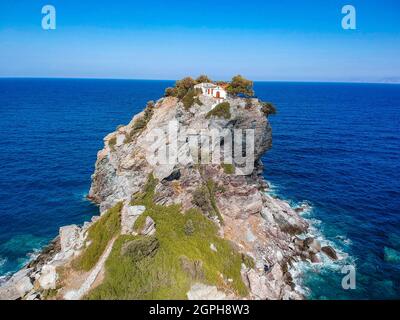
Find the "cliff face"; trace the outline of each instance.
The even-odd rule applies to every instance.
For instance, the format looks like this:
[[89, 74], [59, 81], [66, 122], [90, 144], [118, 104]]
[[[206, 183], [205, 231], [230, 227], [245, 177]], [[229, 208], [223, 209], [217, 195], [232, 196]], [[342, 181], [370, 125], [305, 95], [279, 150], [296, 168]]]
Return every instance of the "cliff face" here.
[[[148, 121], [146, 127], [135, 131], [135, 126], [144, 116], [144, 112], [135, 116], [127, 126], [120, 127], [116, 132], [109, 134], [105, 139], [105, 148], [99, 152], [92, 184], [88, 197], [100, 205], [101, 211], [106, 210], [122, 199], [127, 199], [140, 190], [146, 180], [149, 173], [153, 172], [156, 178], [162, 182], [157, 190], [160, 195], [165, 194], [164, 198], [160, 197], [158, 202], [164, 204], [174, 202], [183, 204], [185, 209], [189, 207], [188, 202], [192, 189], [197, 187], [200, 182], [199, 170], [193, 169], [196, 164], [194, 157], [188, 157], [184, 161], [177, 159], [168, 159], [168, 164], [149, 164], [147, 155], [150, 151], [149, 136], [156, 130], [166, 130], [166, 135], [160, 138], [157, 144], [161, 145], [167, 144], [179, 155], [189, 152], [191, 145], [187, 138], [189, 134], [202, 132], [202, 140], [212, 132], [220, 136], [226, 135], [227, 129], [233, 137], [235, 130], [254, 129], [254, 162], [260, 167], [258, 160], [264, 152], [270, 148], [272, 144], [271, 129], [267, 119], [260, 111], [261, 106], [255, 98], [251, 107], [246, 108], [246, 100], [237, 98], [229, 100], [230, 106], [230, 118], [212, 117], [206, 118], [207, 114], [215, 104], [213, 99], [201, 96], [201, 105], [196, 105], [188, 110], [176, 98], [170, 97], [159, 100], [153, 108], [151, 117]], [[222, 175], [228, 185], [239, 184], [248, 189], [243, 195], [251, 196], [257, 193], [256, 188], [247, 183], [243, 176], [234, 176]], [[183, 183], [183, 192], [178, 194], [170, 188], [173, 180]], [[220, 166], [205, 165], [206, 175], [219, 173]], [[168, 129], [175, 120], [176, 137]], [[170, 141], [178, 139], [177, 146], [171, 146]], [[211, 150], [217, 147], [218, 141], [213, 145], [209, 146]], [[173, 179], [174, 174], [179, 174], [180, 179]], [[229, 204], [222, 206], [229, 212]], [[110, 141], [115, 143], [110, 146]]]
[[[274, 299], [299, 299], [303, 298], [295, 289], [289, 269], [292, 263], [301, 260], [319, 262], [319, 252], [329, 253], [332, 259], [338, 258], [331, 248], [322, 248], [316, 239], [298, 237], [307, 231], [308, 225], [298, 214], [303, 208], [292, 209], [286, 202], [268, 195], [268, 186], [262, 177], [262, 165], [260, 158], [272, 145], [271, 126], [262, 111], [262, 103], [256, 99], [229, 98], [217, 106], [213, 98], [201, 95], [189, 105], [172, 96], [150, 104], [127, 125], [106, 136], [104, 147], [98, 154], [89, 195], [90, 199], [99, 204], [101, 215], [80, 227], [75, 225], [62, 227], [54, 244], [0, 288], [0, 299], [39, 299], [56, 298], [60, 299], [103, 298], [124, 299], [161, 298], [218, 299], [227, 298]], [[221, 157], [224, 161], [232, 155], [230, 144], [240, 146], [233, 150], [233, 164], [220, 163]], [[167, 158], [159, 157], [165, 153]]]
[[[196, 104], [188, 110], [175, 98], [170, 97], [159, 100], [151, 111], [152, 115], [146, 126], [132, 136], [136, 123], [145, 116], [144, 112], [135, 116], [129, 124], [108, 135], [105, 139], [105, 148], [99, 152], [89, 197], [99, 204], [102, 212], [122, 201], [128, 203], [133, 195], [141, 191], [149, 174], [153, 173], [158, 180], [154, 198], [155, 203], [162, 205], [180, 204], [183, 211], [196, 207], [200, 209], [218, 225], [220, 236], [231, 241], [238, 250], [254, 258], [255, 268], [242, 268], [242, 277], [249, 289], [252, 298], [265, 299], [300, 298], [291, 285], [288, 264], [296, 254], [292, 241], [295, 235], [304, 232], [308, 226], [291, 207], [284, 202], [264, 194], [267, 186], [261, 177], [262, 165], [259, 159], [272, 145], [271, 128], [267, 119], [261, 111], [262, 105], [257, 99], [252, 99], [250, 107], [248, 100], [238, 98], [231, 98], [227, 101], [230, 105], [230, 118], [207, 116], [214, 105], [213, 99], [202, 96], [200, 100], [201, 104]], [[145, 159], [149, 146], [147, 137], [153, 129], [166, 129], [170, 122], [176, 120], [179, 136], [186, 136], [181, 132], [210, 132], [214, 130], [222, 135], [227, 129], [233, 134], [235, 130], [254, 129], [254, 168], [245, 174], [232, 174], [224, 165], [212, 164], [197, 164], [190, 160], [183, 164], [177, 161], [166, 164], [151, 164]], [[212, 181], [215, 209], [212, 203], [202, 205], [201, 201], [196, 202], [197, 192]], [[185, 154], [190, 148], [190, 144], [186, 138], [181, 140], [175, 148], [178, 154]], [[161, 145], [174, 138], [168, 133], [160, 142]], [[210, 149], [218, 147], [221, 143], [216, 142]], [[213, 215], [210, 211], [217, 211], [218, 215]]]

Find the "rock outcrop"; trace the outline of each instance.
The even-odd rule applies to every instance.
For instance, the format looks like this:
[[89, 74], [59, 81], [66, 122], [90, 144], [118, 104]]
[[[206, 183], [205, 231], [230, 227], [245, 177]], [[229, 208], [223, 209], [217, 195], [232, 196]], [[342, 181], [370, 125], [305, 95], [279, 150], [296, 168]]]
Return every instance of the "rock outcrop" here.
[[[299, 236], [306, 233], [309, 225], [299, 216], [300, 209], [295, 210], [286, 202], [269, 195], [267, 184], [263, 179], [261, 157], [272, 145], [272, 132], [268, 121], [262, 111], [262, 103], [256, 99], [249, 101], [243, 98], [229, 97], [230, 113], [229, 117], [210, 116], [210, 111], [216, 106], [213, 98], [200, 96], [198, 102], [186, 109], [181, 101], [173, 97], [162, 98], [152, 106], [134, 117], [128, 125], [122, 126], [104, 138], [104, 148], [98, 152], [95, 170], [88, 198], [99, 205], [101, 214], [119, 203], [123, 203], [121, 211], [121, 234], [151, 236], [157, 234], [157, 226], [152, 218], [147, 216], [140, 230], [134, 230], [135, 221], [147, 210], [145, 206], [132, 204], [132, 200], [142, 195], [150, 173], [156, 177], [154, 202], [159, 205], [180, 204], [183, 212], [195, 207], [213, 221], [218, 228], [220, 237], [230, 241], [237, 250], [251, 259], [255, 263], [248, 265], [242, 264], [241, 276], [249, 291], [249, 299], [300, 299], [304, 298], [295, 290], [289, 268], [294, 261], [305, 260], [319, 262], [318, 254], [322, 251], [334, 260], [336, 254], [312, 238], [303, 239]], [[86, 241], [88, 229], [99, 217], [81, 227], [75, 226], [61, 227], [58, 248], [47, 257], [43, 255], [20, 274], [15, 275], [0, 292], [0, 296], [12, 299], [34, 297], [43, 299], [43, 291], [57, 289], [57, 267], [71, 261], [91, 244]], [[254, 141], [246, 141], [245, 146], [254, 145], [251, 163], [240, 162], [236, 157], [243, 158], [243, 149], [236, 156], [234, 164], [221, 164], [218, 160], [230, 158], [225, 148], [229, 141], [229, 136], [238, 139], [237, 131], [253, 130]], [[210, 299], [239, 298], [231, 292], [227, 293], [221, 288], [198, 283], [193, 285], [187, 295], [189, 299]], [[170, 156], [167, 162], [162, 162], [152, 156], [166, 146]], [[193, 148], [191, 137], [201, 131], [200, 141], [210, 141], [199, 149]], [[96, 276], [90, 275], [90, 285], [85, 286], [86, 293], [102, 267], [96, 265]], [[199, 155], [193, 151], [200, 151], [202, 161], [211, 155], [212, 159], [207, 163], [198, 163]], [[71, 299], [83, 296], [71, 290], [65, 297]], [[218, 247], [210, 243], [210, 253], [219, 254]], [[213, 158], [213, 152], [220, 150], [220, 159]], [[36, 291], [32, 288], [35, 281], [42, 290]], [[188, 226], [186, 231], [189, 235], [196, 226]], [[215, 135], [226, 138], [220, 140], [214, 139]], [[158, 140], [154, 140], [154, 132], [158, 132]]]

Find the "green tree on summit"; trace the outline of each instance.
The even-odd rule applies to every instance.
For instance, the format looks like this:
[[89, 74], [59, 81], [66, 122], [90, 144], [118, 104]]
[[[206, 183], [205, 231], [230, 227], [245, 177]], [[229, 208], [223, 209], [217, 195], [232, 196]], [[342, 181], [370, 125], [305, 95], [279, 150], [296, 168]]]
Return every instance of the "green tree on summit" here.
[[197, 83], [212, 83], [212, 80], [206, 75], [200, 75], [196, 80]]
[[253, 81], [245, 79], [242, 75], [237, 75], [232, 78], [232, 80], [227, 88], [227, 92], [233, 95], [237, 95], [242, 94], [246, 96], [254, 96], [253, 83]]

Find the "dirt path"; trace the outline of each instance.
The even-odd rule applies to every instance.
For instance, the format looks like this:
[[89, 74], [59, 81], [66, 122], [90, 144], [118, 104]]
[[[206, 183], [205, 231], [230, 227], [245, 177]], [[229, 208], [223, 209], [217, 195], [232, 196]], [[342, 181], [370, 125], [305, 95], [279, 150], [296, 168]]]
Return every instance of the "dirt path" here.
[[110, 254], [114, 244], [116, 237], [114, 237], [109, 243], [106, 249], [95, 266], [89, 274], [89, 275], [78, 290], [72, 290], [67, 292], [64, 296], [64, 300], [79, 300], [83, 297], [88, 293], [99, 274], [102, 269], [104, 268], [104, 264]]

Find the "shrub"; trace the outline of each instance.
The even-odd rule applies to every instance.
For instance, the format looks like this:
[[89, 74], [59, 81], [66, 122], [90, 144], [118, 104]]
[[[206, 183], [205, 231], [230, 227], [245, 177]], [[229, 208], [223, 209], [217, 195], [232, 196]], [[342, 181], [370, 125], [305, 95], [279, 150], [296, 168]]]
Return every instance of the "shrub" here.
[[111, 150], [114, 151], [115, 149], [115, 147], [117, 140], [116, 136], [112, 137], [108, 142], [108, 144]]
[[268, 117], [270, 115], [274, 115], [278, 112], [277, 111], [275, 107], [272, 103], [268, 102], [263, 102], [262, 104], [261, 113], [262, 111], [264, 115]]
[[166, 97], [171, 96], [175, 97], [177, 96], [177, 92], [176, 88], [172, 87], [169, 87], [165, 89], [165, 93], [164, 94]]
[[217, 205], [216, 202], [215, 194], [217, 190], [216, 189], [215, 183], [212, 179], [208, 179], [206, 185], [209, 194], [211, 206], [212, 206], [214, 215], [216, 215], [218, 218], [221, 224], [223, 224], [223, 219], [221, 214], [220, 213]]
[[207, 119], [211, 117], [218, 117], [220, 118], [231, 119], [230, 106], [229, 102], [224, 102], [215, 106], [212, 110], [207, 113], [206, 117]]
[[199, 98], [196, 96], [200, 93], [198, 93], [198, 89], [190, 89], [182, 100], [184, 107], [185, 110], [189, 110], [194, 104], [203, 105]]
[[142, 192], [139, 192], [133, 195], [130, 203], [131, 205], [152, 204], [154, 195], [154, 191], [158, 181], [154, 176], [153, 174], [149, 174], [148, 176]]
[[176, 97], [180, 99], [181, 99], [186, 95], [190, 88], [191, 89], [192, 89], [196, 83], [196, 81], [190, 77], [186, 77], [182, 79], [177, 81], [176, 82], [175, 86], [176, 92]]
[[212, 80], [207, 77], [209, 76], [205, 75], [201, 75], [196, 79], [196, 83], [212, 83]]
[[189, 108], [194, 104], [195, 100], [195, 94], [196, 96], [195, 90], [192, 89], [191, 88], [183, 98], [182, 100], [185, 110], [191, 109]]
[[90, 244], [74, 262], [73, 264], [75, 268], [83, 270], [88, 271], [93, 268], [104, 251], [111, 239], [119, 233], [120, 229], [120, 211], [122, 207], [122, 203], [119, 203], [110, 209], [97, 221], [89, 228], [88, 233], [87, 241], [91, 242]]
[[224, 173], [227, 174], [234, 174], [235, 172], [235, 168], [233, 164], [224, 163], [222, 166], [223, 166]]
[[242, 253], [242, 261], [245, 266], [251, 269], [254, 269], [255, 267], [255, 263], [253, 258], [246, 254]]
[[221, 86], [227, 86], [230, 84], [228, 82], [224, 81], [216, 81], [215, 84]]
[[245, 78], [240, 75], [239, 75], [232, 77], [232, 80], [227, 88], [227, 92], [233, 95], [237, 95], [242, 94], [246, 96], [254, 96], [253, 83], [253, 81], [245, 79]]
[[122, 246], [121, 251], [121, 255], [130, 257], [134, 261], [139, 261], [145, 258], [149, 257], [153, 257], [156, 253], [159, 247], [159, 242], [156, 237], [152, 236], [151, 237], [143, 236], [136, 239], [127, 242]]
[[211, 213], [213, 212], [210, 199], [208, 189], [204, 186], [202, 186], [194, 191], [193, 195], [192, 204], [196, 206], [204, 213]]
[[132, 130], [127, 134], [124, 142], [127, 143], [131, 142], [134, 136], [138, 133], [142, 132], [146, 127], [148, 123], [151, 119], [154, 112], [154, 108], [155, 106], [154, 101], [148, 101], [145, 109], [143, 115], [136, 120], [132, 127]]
[[194, 227], [193, 222], [190, 218], [185, 224], [184, 229], [185, 234], [188, 236], [192, 235], [193, 234], [195, 230]]
[[[164, 95], [167, 96], [171, 96], [179, 98], [177, 99], [182, 99], [188, 94], [189, 90], [193, 90], [193, 88], [196, 84], [206, 82], [213, 82], [205, 75], [200, 75], [195, 81], [194, 79], [190, 77], [186, 77], [180, 80], [176, 81], [175, 86], [166, 88]], [[195, 91], [195, 95], [196, 95], [202, 92]]]
[[245, 108], [247, 109], [251, 109], [253, 105], [252, 103], [252, 99], [250, 98], [246, 98], [246, 103]]

